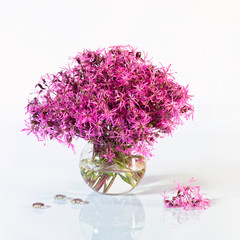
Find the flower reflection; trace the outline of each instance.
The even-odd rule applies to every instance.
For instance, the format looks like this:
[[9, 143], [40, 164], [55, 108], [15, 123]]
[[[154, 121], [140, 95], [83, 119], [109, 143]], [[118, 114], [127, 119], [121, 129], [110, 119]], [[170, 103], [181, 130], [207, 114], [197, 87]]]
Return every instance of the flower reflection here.
[[164, 222], [169, 222], [174, 225], [182, 224], [188, 222], [195, 221], [199, 221], [200, 219], [200, 215], [202, 214], [203, 210], [193, 209], [187, 211], [181, 208], [164, 208]]
[[144, 227], [145, 223], [145, 214], [143, 206], [140, 200], [134, 195], [111, 196], [101, 195], [95, 193], [91, 193], [86, 200], [89, 204], [82, 206], [79, 216], [79, 220], [81, 225], [81, 230], [86, 240], [98, 240], [102, 239], [121, 240], [129, 240], [140, 239], [140, 234]]

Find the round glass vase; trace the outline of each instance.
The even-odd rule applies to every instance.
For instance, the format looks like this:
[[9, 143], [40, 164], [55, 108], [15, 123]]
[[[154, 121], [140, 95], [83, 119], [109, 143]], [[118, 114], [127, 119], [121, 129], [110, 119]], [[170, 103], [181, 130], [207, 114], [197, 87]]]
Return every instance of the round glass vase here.
[[146, 167], [146, 163], [145, 158], [140, 155], [134, 155], [124, 154], [123, 152], [115, 150], [112, 158], [109, 160], [107, 153], [112, 152], [108, 150], [102, 145], [87, 143], [83, 149], [80, 156], [80, 161], [79, 165], [81, 174], [83, 179], [90, 188], [99, 193], [113, 195], [117, 195], [126, 193], [134, 189], [139, 183], [143, 177], [145, 173]]

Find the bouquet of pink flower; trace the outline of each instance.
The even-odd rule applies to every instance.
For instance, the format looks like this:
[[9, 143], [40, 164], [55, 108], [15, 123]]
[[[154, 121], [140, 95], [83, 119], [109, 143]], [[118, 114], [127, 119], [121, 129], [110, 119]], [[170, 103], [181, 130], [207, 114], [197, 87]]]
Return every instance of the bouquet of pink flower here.
[[147, 55], [140, 52], [129, 46], [114, 46], [107, 49], [99, 49], [95, 51], [85, 50], [74, 57], [68, 67], [54, 74], [46, 74], [36, 86], [36, 97], [28, 103], [27, 110], [29, 117], [26, 130], [30, 133], [34, 133], [39, 140], [54, 139], [73, 147], [72, 139], [82, 138], [91, 142], [96, 146], [105, 146], [97, 148], [103, 162], [124, 162], [127, 156], [137, 155], [142, 160], [150, 157], [153, 144], [158, 137], [162, 137], [166, 134], [171, 134], [178, 124], [182, 124], [182, 117], [187, 119], [193, 114], [193, 106], [189, 105], [190, 96], [187, 88], [176, 83], [168, 68], [155, 66], [147, 59]]

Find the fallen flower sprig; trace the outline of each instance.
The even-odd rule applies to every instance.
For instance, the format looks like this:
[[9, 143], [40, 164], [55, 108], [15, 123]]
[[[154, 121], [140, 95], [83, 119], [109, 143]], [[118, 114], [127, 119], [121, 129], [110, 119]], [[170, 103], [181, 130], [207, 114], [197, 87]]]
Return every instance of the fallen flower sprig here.
[[202, 195], [200, 192], [200, 186], [191, 186], [191, 183], [196, 180], [193, 179], [195, 178], [191, 178], [188, 182], [186, 186], [184, 186], [180, 185], [177, 181], [174, 181], [177, 185], [173, 190], [178, 193], [175, 197], [174, 195], [170, 201], [169, 196], [166, 195], [165, 191], [162, 195], [164, 199], [164, 203], [167, 208], [170, 208], [183, 207], [184, 210], [190, 210], [191, 208], [200, 209], [205, 209], [210, 206], [210, 199], [206, 198], [203, 198], [204, 192]]

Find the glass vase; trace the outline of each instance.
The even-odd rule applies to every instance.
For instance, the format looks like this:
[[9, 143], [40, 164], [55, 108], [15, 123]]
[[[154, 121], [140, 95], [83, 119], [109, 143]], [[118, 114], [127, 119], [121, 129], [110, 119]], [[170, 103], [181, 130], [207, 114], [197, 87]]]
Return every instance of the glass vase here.
[[144, 157], [140, 155], [136, 154], [126, 154], [126, 149], [120, 151], [116, 146], [109, 148], [110, 147], [103, 144], [94, 144], [89, 142], [83, 149], [80, 156], [80, 161], [79, 165], [81, 174], [85, 182], [90, 188], [99, 193], [106, 194], [114, 195], [123, 194], [128, 192], [134, 189], [139, 183], [143, 177], [145, 173], [146, 167], [146, 162]]

